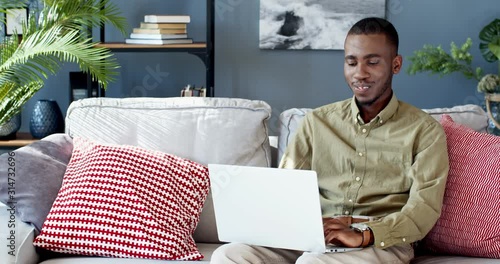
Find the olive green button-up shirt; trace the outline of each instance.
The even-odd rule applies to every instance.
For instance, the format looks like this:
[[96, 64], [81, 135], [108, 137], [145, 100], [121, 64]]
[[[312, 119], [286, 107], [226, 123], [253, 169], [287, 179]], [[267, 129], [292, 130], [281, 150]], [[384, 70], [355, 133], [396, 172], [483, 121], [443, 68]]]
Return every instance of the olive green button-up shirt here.
[[440, 215], [449, 166], [445, 133], [439, 123], [428, 114], [410, 105], [399, 101], [394, 94], [389, 104], [370, 122], [365, 124], [362, 120], [354, 98], [320, 107], [307, 114], [285, 152], [280, 164], [282, 168], [309, 169], [317, 171], [322, 211], [324, 217], [339, 215], [359, 215], [381, 217], [366, 224], [373, 230], [376, 247], [385, 248], [396, 244], [409, 243], [422, 239], [431, 229]]

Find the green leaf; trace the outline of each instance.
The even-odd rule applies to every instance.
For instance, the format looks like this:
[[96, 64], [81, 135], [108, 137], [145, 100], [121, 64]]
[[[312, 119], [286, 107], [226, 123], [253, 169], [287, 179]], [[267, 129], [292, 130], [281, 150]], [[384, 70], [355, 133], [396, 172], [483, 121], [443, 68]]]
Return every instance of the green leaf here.
[[[482, 42], [480, 43], [479, 48], [484, 59], [490, 62], [494, 62], [500, 58], [496, 45], [500, 45], [500, 19], [496, 19], [490, 23], [483, 28], [479, 33], [479, 37]], [[493, 42], [493, 46], [489, 45]], [[493, 47], [493, 50], [490, 48]]]
[[409, 57], [410, 65], [407, 69], [408, 74], [413, 75], [420, 72], [428, 72], [431, 74], [437, 74], [441, 77], [456, 72], [462, 73], [466, 78], [479, 80], [481, 77], [480, 73], [481, 71], [472, 67], [472, 56], [469, 51], [472, 45], [472, 41], [469, 37], [465, 43], [459, 47], [453, 42], [450, 45], [450, 52], [448, 53], [441, 48], [441, 46], [424, 45], [422, 49], [415, 51], [413, 56]]
[[496, 57], [498, 60], [500, 57], [500, 38], [498, 38], [495, 44], [492, 42], [488, 44], [488, 47], [489, 49]]

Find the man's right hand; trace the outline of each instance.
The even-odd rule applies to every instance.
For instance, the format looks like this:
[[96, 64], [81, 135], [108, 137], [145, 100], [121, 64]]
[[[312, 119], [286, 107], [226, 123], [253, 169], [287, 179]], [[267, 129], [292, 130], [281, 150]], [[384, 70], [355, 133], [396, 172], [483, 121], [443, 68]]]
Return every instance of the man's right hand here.
[[349, 224], [341, 219], [337, 218], [323, 218], [323, 224], [325, 240], [325, 244], [333, 244], [341, 246], [352, 247], [358, 247], [362, 244], [363, 240], [362, 234], [350, 228]]

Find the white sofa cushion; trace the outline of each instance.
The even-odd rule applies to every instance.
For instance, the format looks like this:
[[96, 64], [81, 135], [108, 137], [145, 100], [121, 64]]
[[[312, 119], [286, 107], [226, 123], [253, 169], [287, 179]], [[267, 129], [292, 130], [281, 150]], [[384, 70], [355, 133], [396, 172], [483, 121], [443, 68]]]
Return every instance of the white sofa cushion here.
[[[422, 110], [428, 113], [437, 120], [440, 120], [442, 114], [449, 114], [455, 122], [470, 127], [476, 131], [481, 132], [485, 132], [488, 125], [488, 117], [486, 112], [480, 107], [476, 105], [469, 104], [467, 105], [461, 105], [448, 108], [442, 108], [424, 109]], [[278, 154], [278, 164], [281, 159], [286, 147], [292, 138], [305, 115], [314, 109], [306, 108], [294, 108], [283, 111], [280, 115], [279, 120], [279, 131]]]
[[447, 114], [457, 123], [465, 125], [473, 129], [478, 132], [485, 133], [488, 125], [488, 116], [486, 112], [478, 105], [469, 104], [467, 105], [462, 105], [456, 106], [449, 108], [442, 108], [422, 109], [428, 113], [432, 116], [439, 121], [442, 115], [443, 114]]
[[[229, 98], [178, 97], [180, 98], [90, 98], [74, 102], [69, 106], [66, 117], [66, 133], [73, 137], [78, 136], [104, 143], [125, 144], [134, 145], [149, 149], [162, 151], [195, 161], [204, 164], [212, 163], [233, 164], [267, 167], [271, 165], [270, 149], [268, 137], [267, 122], [271, 114], [271, 107], [263, 101]], [[210, 194], [205, 203], [194, 238], [198, 242], [218, 242], [212, 201]]]

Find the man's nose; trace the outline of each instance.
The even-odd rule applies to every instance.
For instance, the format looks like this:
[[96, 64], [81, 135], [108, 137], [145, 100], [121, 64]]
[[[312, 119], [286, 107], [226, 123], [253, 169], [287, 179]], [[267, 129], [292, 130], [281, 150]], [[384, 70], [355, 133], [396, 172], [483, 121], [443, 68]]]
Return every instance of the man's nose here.
[[359, 80], [368, 78], [369, 76], [369, 74], [367, 70], [366, 69], [366, 65], [359, 63], [360, 64], [356, 65], [355, 71], [353, 76], [354, 78]]

